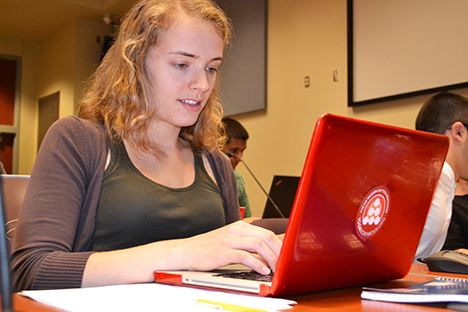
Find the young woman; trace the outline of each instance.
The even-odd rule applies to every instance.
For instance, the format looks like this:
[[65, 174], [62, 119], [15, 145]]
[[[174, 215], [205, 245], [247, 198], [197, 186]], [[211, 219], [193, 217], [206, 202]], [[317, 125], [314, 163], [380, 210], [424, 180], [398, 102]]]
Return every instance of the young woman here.
[[79, 117], [65, 117], [53, 125], [44, 139], [32, 173], [13, 244], [12, 265], [16, 290], [82, 287], [152, 281], [153, 270], [168, 269], [211, 270], [232, 263], [242, 263], [263, 274], [274, 270], [281, 246], [280, 240], [271, 232], [240, 221], [235, 180], [229, 160], [216, 149], [222, 111], [216, 97], [217, 70], [222, 61], [224, 47], [228, 41], [230, 26], [224, 13], [209, 0], [146, 0], [135, 5], [127, 15], [114, 44], [95, 73], [88, 91], [79, 107]]

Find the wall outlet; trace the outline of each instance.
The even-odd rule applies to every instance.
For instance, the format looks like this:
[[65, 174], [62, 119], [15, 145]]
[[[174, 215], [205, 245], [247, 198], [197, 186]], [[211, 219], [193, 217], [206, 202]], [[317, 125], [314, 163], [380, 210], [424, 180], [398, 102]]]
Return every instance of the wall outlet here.
[[334, 82], [338, 82], [339, 80], [339, 72], [338, 70], [334, 70], [333, 73], [333, 80]]

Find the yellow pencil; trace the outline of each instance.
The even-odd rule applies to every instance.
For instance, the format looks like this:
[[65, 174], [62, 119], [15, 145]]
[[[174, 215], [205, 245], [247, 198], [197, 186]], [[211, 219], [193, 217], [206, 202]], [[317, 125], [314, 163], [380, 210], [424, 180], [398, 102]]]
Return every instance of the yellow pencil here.
[[198, 299], [197, 304], [202, 307], [208, 308], [214, 310], [228, 311], [239, 312], [267, 312], [267, 310], [260, 309], [248, 307], [232, 304], [225, 303], [208, 300], [202, 299]]

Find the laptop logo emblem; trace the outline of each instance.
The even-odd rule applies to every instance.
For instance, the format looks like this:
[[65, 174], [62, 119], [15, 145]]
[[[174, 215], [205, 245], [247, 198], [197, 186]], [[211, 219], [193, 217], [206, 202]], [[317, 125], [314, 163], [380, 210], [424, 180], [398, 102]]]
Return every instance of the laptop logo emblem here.
[[356, 219], [356, 228], [358, 236], [364, 239], [369, 239], [377, 233], [383, 225], [388, 214], [389, 206], [389, 192], [387, 188], [383, 186], [378, 186], [373, 189], [366, 195], [359, 208]]

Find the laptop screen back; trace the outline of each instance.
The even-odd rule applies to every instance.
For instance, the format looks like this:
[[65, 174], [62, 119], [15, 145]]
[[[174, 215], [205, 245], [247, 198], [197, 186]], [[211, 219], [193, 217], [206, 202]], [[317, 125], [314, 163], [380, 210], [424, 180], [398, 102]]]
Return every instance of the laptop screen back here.
[[273, 281], [272, 293], [277, 296], [380, 282], [405, 276], [411, 266], [448, 148], [448, 141], [446, 137], [327, 114], [319, 118], [313, 135], [298, 189], [282, 249]]

